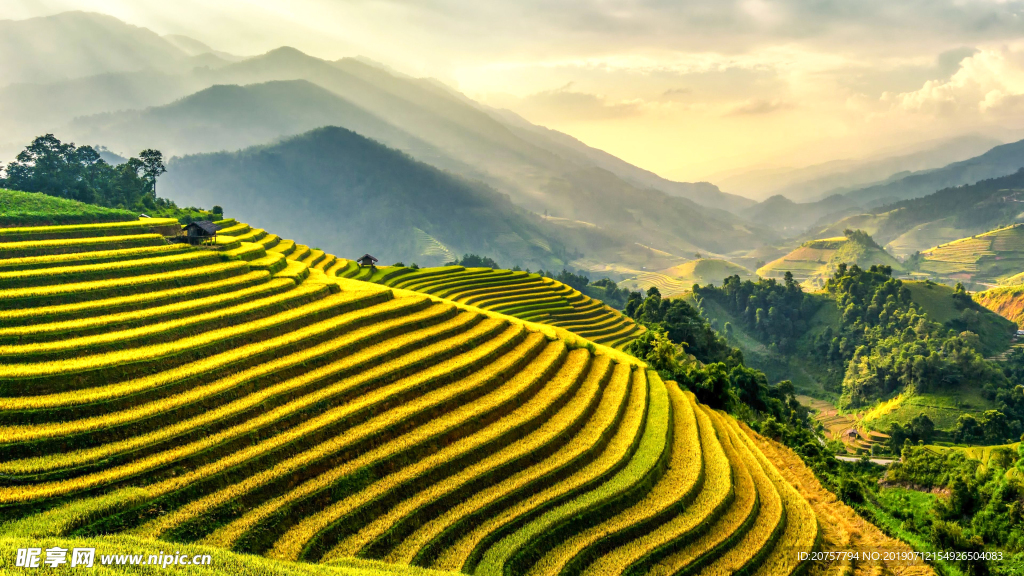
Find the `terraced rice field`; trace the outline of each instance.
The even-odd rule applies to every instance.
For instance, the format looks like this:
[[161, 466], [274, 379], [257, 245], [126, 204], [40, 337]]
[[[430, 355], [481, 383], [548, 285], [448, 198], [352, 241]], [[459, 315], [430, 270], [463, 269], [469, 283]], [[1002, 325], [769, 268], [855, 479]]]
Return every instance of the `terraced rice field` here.
[[985, 283], [1013, 284], [1020, 281], [1013, 276], [1024, 270], [1024, 226], [1014, 225], [1008, 227], [943, 244], [922, 252], [923, 258], [919, 270], [947, 280], [972, 280]]
[[455, 261], [458, 257], [439, 241], [435, 238], [419, 228], [413, 228], [416, 250], [419, 255], [420, 264], [427, 266], [435, 265], [439, 266], [445, 263]]
[[342, 277], [376, 282], [388, 286], [430, 294], [457, 302], [535, 322], [552, 325], [572, 332], [589, 340], [615, 348], [623, 348], [645, 330], [631, 319], [599, 301], [595, 300], [564, 284], [538, 275], [524, 272], [455, 266], [417, 269], [398, 267], [384, 267], [377, 269], [362, 268], [350, 261], [336, 272]]
[[814, 419], [824, 427], [825, 438], [841, 440], [845, 446], [848, 454], [861, 454], [870, 453], [873, 446], [886, 443], [890, 438], [886, 434], [867, 429], [861, 422], [865, 415], [864, 413], [850, 414], [841, 414], [830, 402], [805, 396], [797, 396], [800, 402], [812, 409]]
[[646, 290], [653, 286], [657, 287], [663, 297], [674, 297], [679, 296], [691, 290], [694, 283], [693, 281], [684, 281], [672, 276], [657, 272], [638, 272], [633, 278], [620, 282], [619, 286], [625, 288], [635, 290], [640, 289]]
[[[427, 574], [409, 566], [483, 575], [544, 574], [790, 574], [800, 568], [793, 550], [813, 550], [821, 534], [814, 510], [732, 418], [699, 405], [693, 396], [620, 352], [551, 336], [519, 318], [538, 318], [568, 326], [593, 326], [594, 337], [615, 344], [637, 329], [563, 285], [523, 273], [455, 268], [391, 271], [384, 280], [397, 288], [338, 277], [353, 272], [346, 261], [236, 222], [223, 222], [222, 244], [86, 265], [90, 251], [76, 251], [70, 261], [30, 234], [2, 234], [32, 256], [0, 259], [0, 268], [18, 273], [0, 277], [0, 515], [2, 545], [88, 543], [113, 549], [211, 551], [225, 573]], [[102, 228], [50, 232], [107, 251], [119, 249], [93, 239], [114, 236]], [[251, 553], [270, 559], [254, 566], [254, 557], [216, 556], [217, 549]]]

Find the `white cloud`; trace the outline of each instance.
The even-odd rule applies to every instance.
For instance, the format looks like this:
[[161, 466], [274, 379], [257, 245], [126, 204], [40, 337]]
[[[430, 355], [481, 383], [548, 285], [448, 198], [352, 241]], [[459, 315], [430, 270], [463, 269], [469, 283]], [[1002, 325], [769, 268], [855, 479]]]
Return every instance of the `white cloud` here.
[[949, 79], [928, 81], [917, 91], [883, 95], [883, 101], [890, 102], [899, 110], [941, 116], [978, 116], [988, 117], [1018, 114], [1023, 110], [1021, 102], [1024, 98], [1024, 49], [1001, 48], [985, 48], [961, 61], [958, 69]]

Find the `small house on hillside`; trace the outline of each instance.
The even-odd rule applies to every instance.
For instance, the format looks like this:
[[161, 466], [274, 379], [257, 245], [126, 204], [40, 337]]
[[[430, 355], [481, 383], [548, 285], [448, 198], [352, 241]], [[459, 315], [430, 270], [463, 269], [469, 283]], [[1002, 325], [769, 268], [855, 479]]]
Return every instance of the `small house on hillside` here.
[[368, 266], [373, 267], [374, 263], [378, 262], [378, 259], [368, 254], [364, 254], [364, 255], [355, 261], [362, 267]]
[[200, 244], [207, 241], [216, 239], [218, 227], [210, 221], [196, 221], [185, 226], [183, 230], [189, 244]]

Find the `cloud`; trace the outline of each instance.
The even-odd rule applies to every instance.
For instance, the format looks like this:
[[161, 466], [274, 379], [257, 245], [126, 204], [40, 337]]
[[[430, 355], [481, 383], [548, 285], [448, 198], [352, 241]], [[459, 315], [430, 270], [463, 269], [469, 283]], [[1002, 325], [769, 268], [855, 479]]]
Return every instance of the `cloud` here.
[[675, 100], [685, 96], [691, 95], [693, 92], [693, 90], [689, 88], [673, 88], [666, 90], [660, 95], [663, 100]]
[[796, 43], [828, 51], [867, 53], [882, 55], [937, 53], [959, 45], [1012, 41], [1024, 36], [1024, 1], [1020, 0], [840, 0], [650, 0], [576, 0], [565, 2], [542, 0], [497, 0], [489, 2], [470, 2], [463, 0], [429, 0], [413, 3], [402, 0], [383, 0], [370, 5], [399, 6], [415, 15], [415, 19], [430, 24], [459, 21], [458, 36], [483, 53], [512, 51], [529, 59], [560, 54], [591, 57], [611, 53], [662, 51], [700, 52], [710, 50], [726, 54], [741, 54], [772, 45]]
[[755, 99], [751, 99], [729, 109], [724, 115], [729, 116], [763, 115], [793, 108], [794, 104], [785, 101], [777, 100]]
[[530, 118], [556, 118], [568, 120], [601, 120], [627, 117], [639, 114], [641, 104], [639, 100], [612, 102], [600, 95], [573, 90], [573, 81], [557, 89], [539, 92], [522, 98], [515, 108]]
[[882, 100], [903, 111], [937, 116], [996, 117], [1020, 114], [1024, 106], [1024, 50], [1017, 51], [1004, 47], [999, 49], [983, 49], [960, 61], [958, 70], [945, 80], [931, 80], [924, 83], [918, 90], [895, 94], [888, 93], [883, 95]]

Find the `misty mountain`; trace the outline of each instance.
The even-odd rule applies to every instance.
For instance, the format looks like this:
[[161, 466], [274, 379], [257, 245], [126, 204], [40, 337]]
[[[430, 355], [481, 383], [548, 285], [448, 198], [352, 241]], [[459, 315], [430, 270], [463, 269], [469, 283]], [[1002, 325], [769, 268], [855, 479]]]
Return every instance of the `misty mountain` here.
[[134, 71], [179, 69], [189, 65], [191, 56], [155, 33], [147, 29], [129, 25], [115, 18], [101, 14], [81, 12], [69, 12], [50, 16], [17, 21], [7, 20], [0, 21], [0, 76], [2, 84], [52, 82], [100, 74]]
[[946, 188], [923, 197], [902, 201], [852, 215], [825, 226], [817, 227], [806, 234], [805, 238], [832, 236], [847, 228], [858, 228], [866, 231], [893, 253], [899, 256], [906, 256], [950, 241], [984, 232], [1024, 220], [1024, 169], [1010, 175], [983, 180], [973, 184]]
[[473, 169], [446, 157], [435, 148], [335, 94], [305, 80], [270, 82], [246, 86], [216, 85], [167, 105], [136, 111], [101, 114], [76, 119], [69, 127], [69, 135], [80, 142], [100, 142], [111, 149], [129, 152], [150, 148], [160, 149], [167, 156], [241, 149], [300, 134], [322, 126], [340, 126], [407, 152], [435, 166], [469, 172]]
[[103, 74], [48, 84], [16, 84], [0, 88], [0, 129], [6, 142], [2, 152], [10, 156], [9, 145], [22, 146], [33, 137], [47, 132], [58, 133], [67, 129], [67, 124], [75, 117], [169, 103], [194, 92], [202, 87], [200, 83], [183, 81], [181, 76], [148, 70], [134, 73]]
[[[146, 54], [146, 46], [157, 45], [170, 54], [148, 59], [153, 68], [137, 72], [116, 72], [133, 66], [106, 66], [105, 73], [84, 79], [18, 86], [0, 91], [0, 131], [9, 142], [0, 142], [0, 152], [11, 154], [12, 142], [20, 142], [45, 131], [56, 132], [74, 117], [166, 105], [195, 92], [220, 84], [243, 85], [283, 80], [306, 80], [329, 90], [428, 143], [463, 165], [477, 167], [480, 176], [501, 190], [526, 199], [526, 204], [535, 210], [564, 211], [544, 199], [543, 185], [550, 176], [585, 166], [599, 166], [639, 188], [651, 187], [696, 201], [701, 205], [737, 209], [750, 203], [743, 198], [722, 194], [713, 184], [672, 182], [588, 147], [570, 137], [532, 125], [518, 117], [499, 116], [435, 80], [410, 78], [362, 58], [348, 58], [335, 62], [318, 59], [286, 47], [233, 64], [215, 56], [216, 51], [190, 57], [210, 47], [184, 37], [160, 37], [147, 31], [144, 43], [129, 50]], [[60, 16], [85, 28], [97, 16], [83, 13], [68, 13]], [[184, 60], [173, 65], [162, 62], [173, 55]], [[33, 20], [13, 23], [27, 27]], [[196, 59], [214, 57], [215, 63]], [[141, 30], [122, 24], [125, 30]], [[114, 36], [127, 38], [123, 30]]]
[[411, 263], [420, 255], [416, 229], [427, 233], [455, 253], [472, 252], [489, 254], [506, 266], [556, 267], [562, 263], [559, 243], [546, 232], [543, 219], [512, 204], [508, 198], [479, 183], [453, 176], [340, 127], [321, 128], [270, 146], [251, 147], [237, 152], [193, 155], [173, 159], [160, 183], [160, 194], [183, 204], [221, 205], [239, 220], [270, 229], [284, 237], [302, 238], [306, 243], [351, 258], [368, 251], [388, 263], [401, 260]]
[[[815, 202], [796, 203], [779, 196], [772, 197], [757, 205], [743, 210], [741, 214], [755, 222], [766, 222], [776, 231], [788, 237], [795, 237], [809, 231], [809, 238], [849, 227], [877, 230], [871, 234], [886, 241], [896, 238], [886, 236], [889, 232], [877, 228], [877, 215], [888, 211], [891, 205], [906, 199], [921, 198], [922, 202], [913, 209], [918, 210], [942, 196], [934, 195], [938, 191], [949, 194], [947, 189], [1012, 174], [1024, 166], [1024, 140], [1014, 143], [999, 145], [976, 157], [953, 163], [938, 169], [892, 175], [882, 183], [840, 194], [836, 194]], [[914, 247], [947, 237], [936, 232], [919, 241], [915, 240], [907, 245]], [[965, 230], [976, 230], [977, 226], [973, 225], [964, 228], [953, 226], [948, 228], [950, 235]], [[902, 253], [904, 247], [898, 246], [896, 251]]]
[[797, 203], [782, 195], [775, 195], [753, 206], [743, 209], [740, 213], [752, 221], [770, 223], [772, 228], [786, 236], [796, 236], [804, 232], [815, 223], [823, 219], [833, 221], [844, 216], [850, 211], [860, 211], [853, 201], [841, 195], [834, 195], [820, 201], [811, 203]]
[[1024, 140], [997, 146], [978, 156], [937, 169], [912, 173], [886, 183], [863, 188], [846, 193], [847, 197], [863, 206], [878, 206], [898, 201], [924, 196], [945, 188], [970, 184], [983, 180], [1012, 174], [1024, 166]]
[[[669, 182], [563, 135], [494, 113], [436, 80], [414, 78], [383, 69], [364, 59], [348, 58], [333, 62], [315, 58], [289, 47], [237, 62], [195, 67], [183, 73], [125, 72], [56, 83], [12, 97], [16, 90], [0, 92], [0, 118], [11, 121], [35, 118], [33, 96], [40, 95], [48, 110], [62, 111], [65, 115], [88, 108], [101, 113], [71, 120], [60, 130], [52, 126], [61, 118], [51, 115], [40, 132], [52, 132], [77, 142], [103, 145], [124, 156], [152, 147], [180, 155], [268, 143], [320, 126], [337, 124], [410, 154], [413, 158], [487, 184], [523, 208], [566, 222], [597, 226], [621, 245], [646, 245], [680, 256], [699, 250], [718, 254], [754, 248], [778, 238], [773, 232], [707, 205], [736, 207], [746, 201], [722, 194], [714, 185]], [[19, 132], [0, 127], [8, 137]], [[36, 127], [20, 126], [21, 134]], [[25, 133], [19, 147], [32, 137]], [[82, 104], [76, 92], [91, 103]]]
[[911, 172], [940, 168], [951, 163], [968, 159], [981, 154], [1002, 143], [998, 139], [974, 134], [926, 143], [923, 148], [909, 152], [905, 150], [884, 152], [865, 159], [844, 159], [793, 169], [777, 168], [742, 171], [738, 173], [725, 174], [714, 179], [721, 187], [755, 198], [766, 198], [773, 195], [782, 195], [798, 203], [814, 202], [836, 194], [844, 193], [859, 188], [901, 178]]
[[230, 62], [236, 62], [244, 59], [244, 57], [216, 50], [206, 44], [187, 36], [172, 34], [162, 36], [162, 38], [183, 52], [191, 56], [200, 56], [208, 54], [212, 55], [223, 61]]

